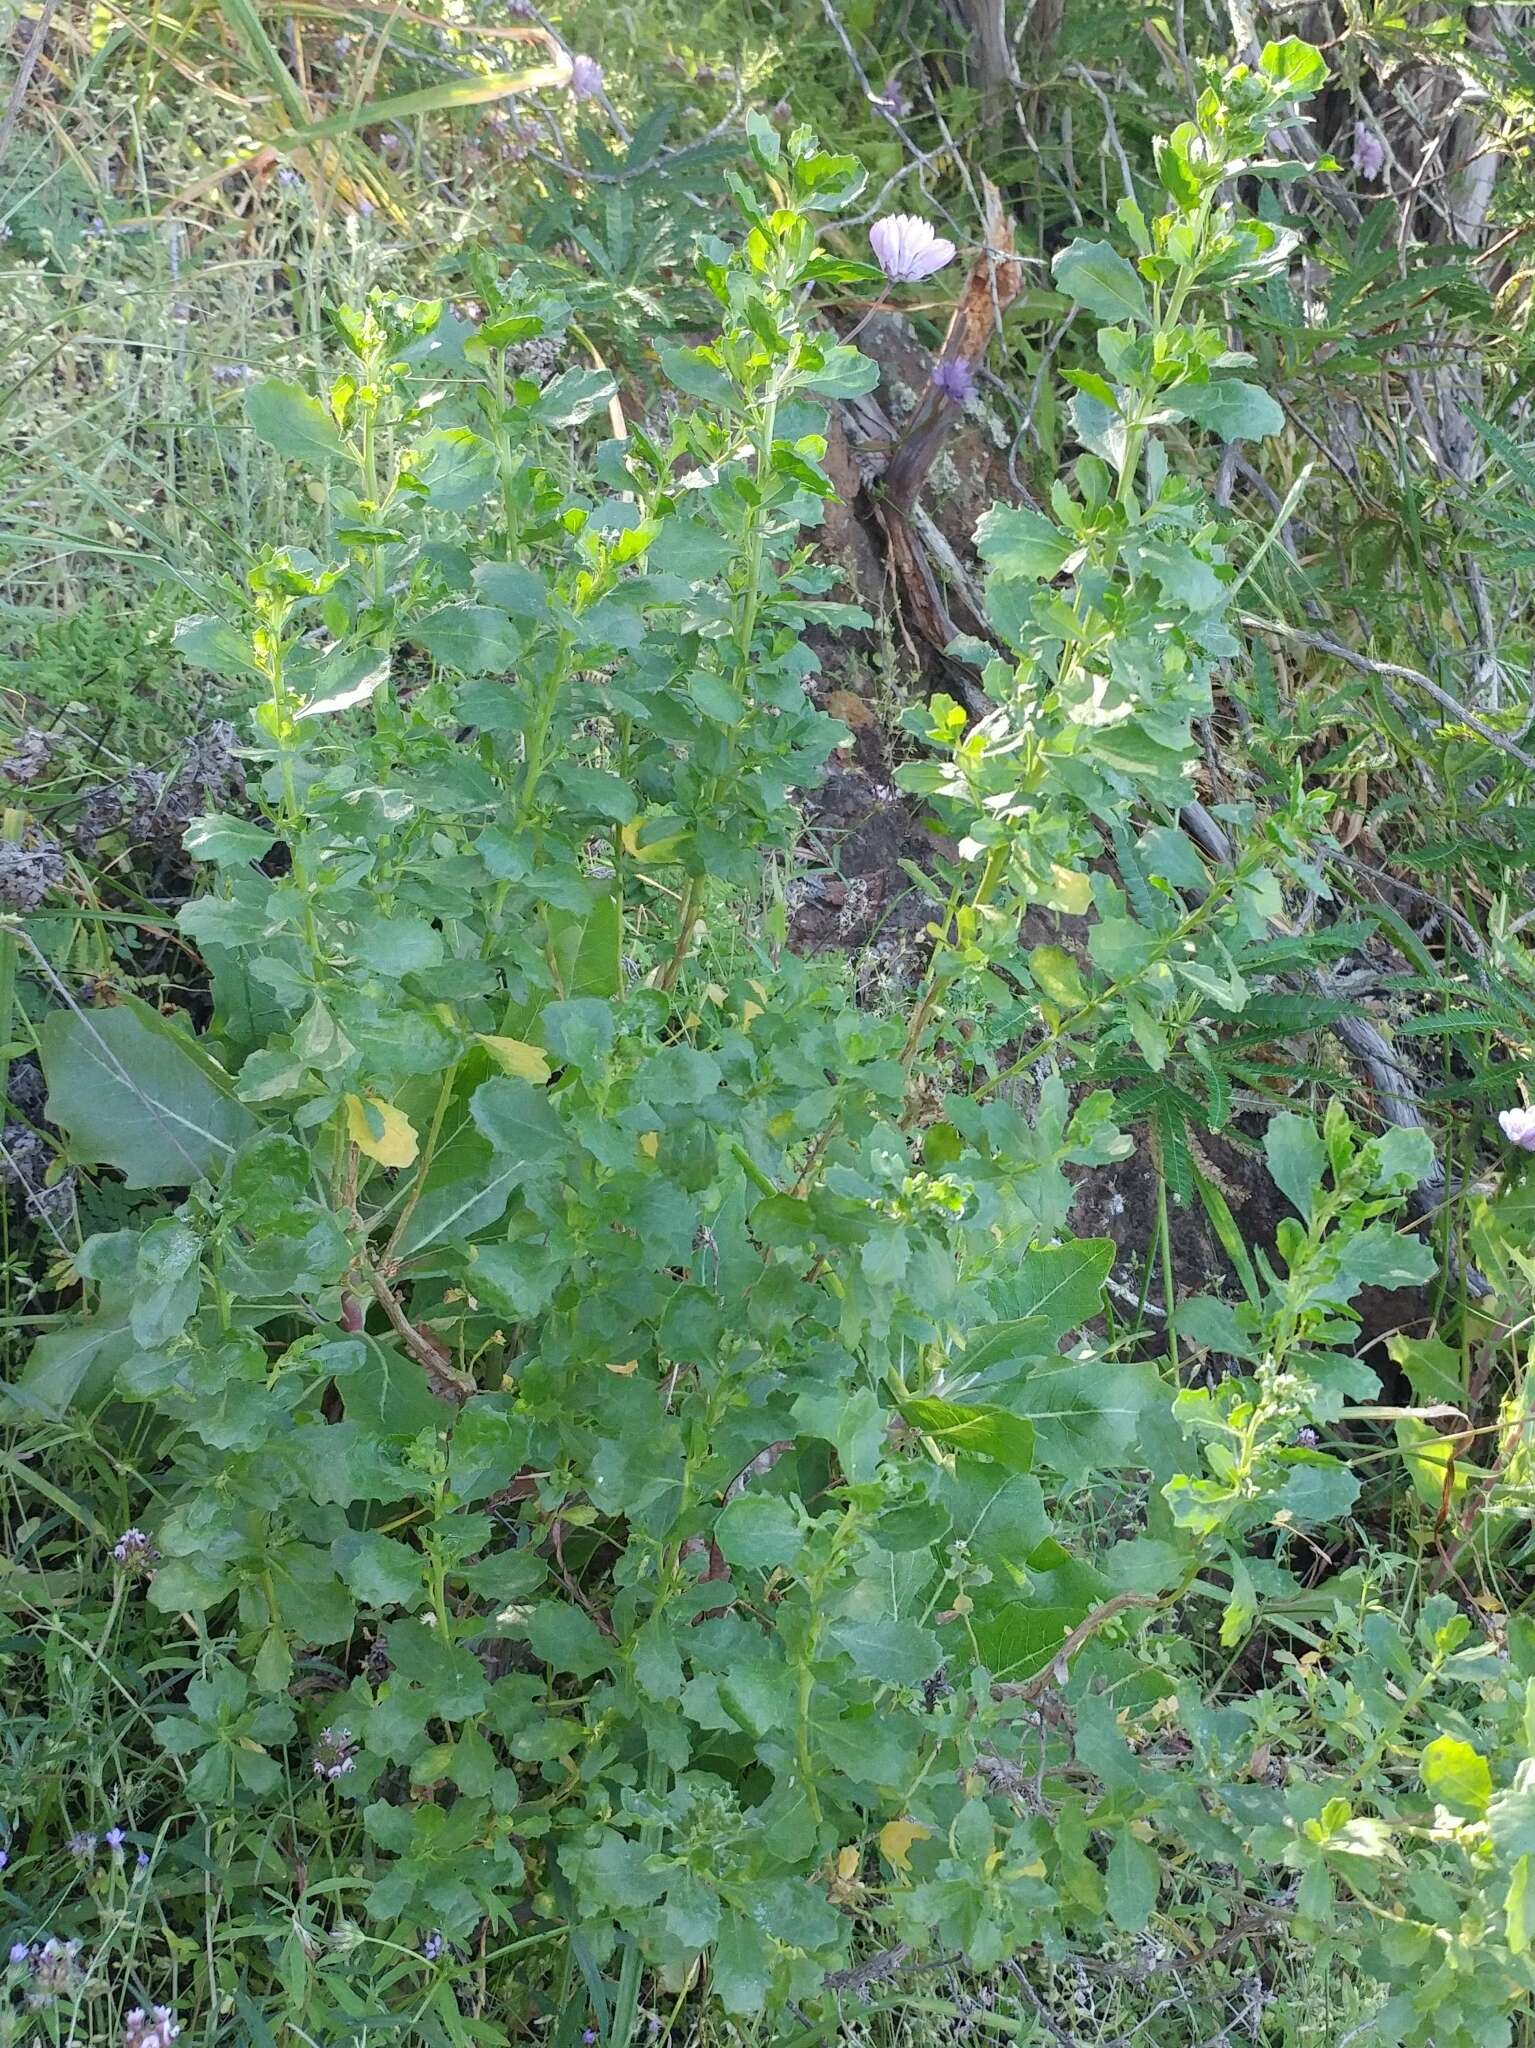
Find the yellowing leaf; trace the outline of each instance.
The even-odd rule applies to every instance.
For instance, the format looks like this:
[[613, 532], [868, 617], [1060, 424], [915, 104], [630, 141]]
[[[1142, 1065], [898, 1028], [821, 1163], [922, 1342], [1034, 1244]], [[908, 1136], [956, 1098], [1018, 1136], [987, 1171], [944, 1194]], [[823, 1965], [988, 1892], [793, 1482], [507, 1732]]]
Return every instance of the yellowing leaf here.
[[1070, 870], [1059, 864], [1051, 863], [1050, 888], [1042, 899], [1047, 906], [1071, 915], [1084, 915], [1092, 904], [1091, 876], [1088, 872]]
[[406, 1115], [393, 1105], [371, 1096], [365, 1099], [349, 1093], [345, 1098], [349, 1136], [361, 1152], [383, 1166], [395, 1168], [406, 1167], [415, 1161], [418, 1151], [417, 1133]]
[[1420, 1774], [1430, 1797], [1459, 1815], [1478, 1818], [1485, 1814], [1492, 1795], [1492, 1779], [1488, 1762], [1471, 1744], [1444, 1734], [1430, 1742], [1423, 1750], [1419, 1762]]
[[644, 863], [668, 859], [688, 834], [679, 821], [665, 813], [648, 813], [631, 820], [621, 827], [621, 838], [625, 851], [638, 862]]
[[743, 1029], [748, 1029], [756, 1016], [764, 1014], [763, 1007], [753, 1001], [748, 1000], [743, 1002], [741, 1012], [741, 1024]]
[[657, 1156], [659, 1147], [659, 1134], [653, 1131], [641, 1133], [639, 1140], [639, 1148], [643, 1155], [653, 1159]]
[[507, 1075], [541, 1086], [550, 1079], [551, 1069], [543, 1049], [515, 1038], [477, 1034], [478, 1040]]
[[837, 1858], [837, 1876], [845, 1882], [857, 1874], [861, 1859], [859, 1849], [854, 1846], [848, 1846], [839, 1850]]
[[909, 1870], [909, 1850], [913, 1843], [930, 1838], [930, 1830], [918, 1823], [904, 1818], [886, 1823], [879, 1833], [879, 1844], [881, 1854], [892, 1867], [902, 1872]]

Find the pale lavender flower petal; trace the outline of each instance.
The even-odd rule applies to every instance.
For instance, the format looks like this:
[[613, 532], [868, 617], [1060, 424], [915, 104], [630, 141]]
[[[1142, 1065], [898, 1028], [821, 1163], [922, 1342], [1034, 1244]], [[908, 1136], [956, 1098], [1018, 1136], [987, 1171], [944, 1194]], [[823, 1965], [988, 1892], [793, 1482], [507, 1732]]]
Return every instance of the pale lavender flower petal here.
[[956, 255], [955, 244], [937, 233], [930, 223], [917, 216], [892, 214], [879, 220], [870, 231], [871, 248], [881, 268], [892, 283], [921, 281], [943, 267]]
[[1527, 1151], [1535, 1151], [1535, 1110], [1527, 1107], [1518, 1107], [1500, 1112], [1498, 1121], [1504, 1135], [1512, 1145]]
[[603, 87], [603, 71], [601, 65], [587, 54], [577, 54], [573, 57], [569, 89], [576, 99], [585, 99], [599, 96]]

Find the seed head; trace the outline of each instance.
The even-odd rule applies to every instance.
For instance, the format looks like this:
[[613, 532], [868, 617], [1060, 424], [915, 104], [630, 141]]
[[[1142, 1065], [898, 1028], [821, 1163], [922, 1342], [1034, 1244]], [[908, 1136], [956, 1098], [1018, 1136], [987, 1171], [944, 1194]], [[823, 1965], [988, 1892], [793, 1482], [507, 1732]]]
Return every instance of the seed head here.
[[34, 824], [27, 823], [19, 840], [0, 839], [0, 907], [25, 912], [34, 911], [52, 891], [63, 883], [68, 871], [65, 857], [53, 839]]
[[31, 785], [48, 769], [52, 756], [61, 743], [61, 736], [54, 732], [37, 728], [28, 728], [18, 735], [7, 758], [0, 762], [0, 776], [15, 784]]

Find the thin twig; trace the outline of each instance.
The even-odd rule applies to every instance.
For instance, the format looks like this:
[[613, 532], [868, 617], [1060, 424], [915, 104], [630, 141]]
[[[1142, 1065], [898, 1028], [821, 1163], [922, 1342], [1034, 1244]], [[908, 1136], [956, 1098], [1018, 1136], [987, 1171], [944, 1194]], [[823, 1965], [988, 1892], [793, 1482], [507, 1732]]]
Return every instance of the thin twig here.
[[1438, 683], [1420, 671], [1402, 665], [1377, 661], [1327, 636], [1308, 632], [1268, 619], [1243, 613], [1239, 615], [1242, 624], [1257, 632], [1303, 645], [1342, 661], [1361, 673], [1407, 683], [1423, 691], [1458, 721], [1529, 770], [1535, 773], [1535, 756], [1485, 722]]
[[46, 0], [21, 59], [4, 115], [0, 120], [0, 157], [4, 154], [11, 140], [29, 84], [59, 0]]

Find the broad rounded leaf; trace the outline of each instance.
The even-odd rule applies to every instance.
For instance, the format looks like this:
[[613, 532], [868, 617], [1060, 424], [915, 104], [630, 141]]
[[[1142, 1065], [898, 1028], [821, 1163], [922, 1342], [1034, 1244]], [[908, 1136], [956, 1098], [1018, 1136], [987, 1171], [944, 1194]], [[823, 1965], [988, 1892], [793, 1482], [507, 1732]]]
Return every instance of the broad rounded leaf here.
[[346, 453], [345, 443], [327, 408], [296, 384], [280, 380], [268, 380], [252, 388], [246, 396], [245, 409], [248, 422], [259, 438], [285, 457], [302, 460], [331, 460]]
[[1113, 323], [1127, 318], [1143, 326], [1150, 319], [1144, 285], [1137, 271], [1110, 244], [1076, 239], [1056, 256], [1052, 268], [1057, 288], [1077, 304]]

